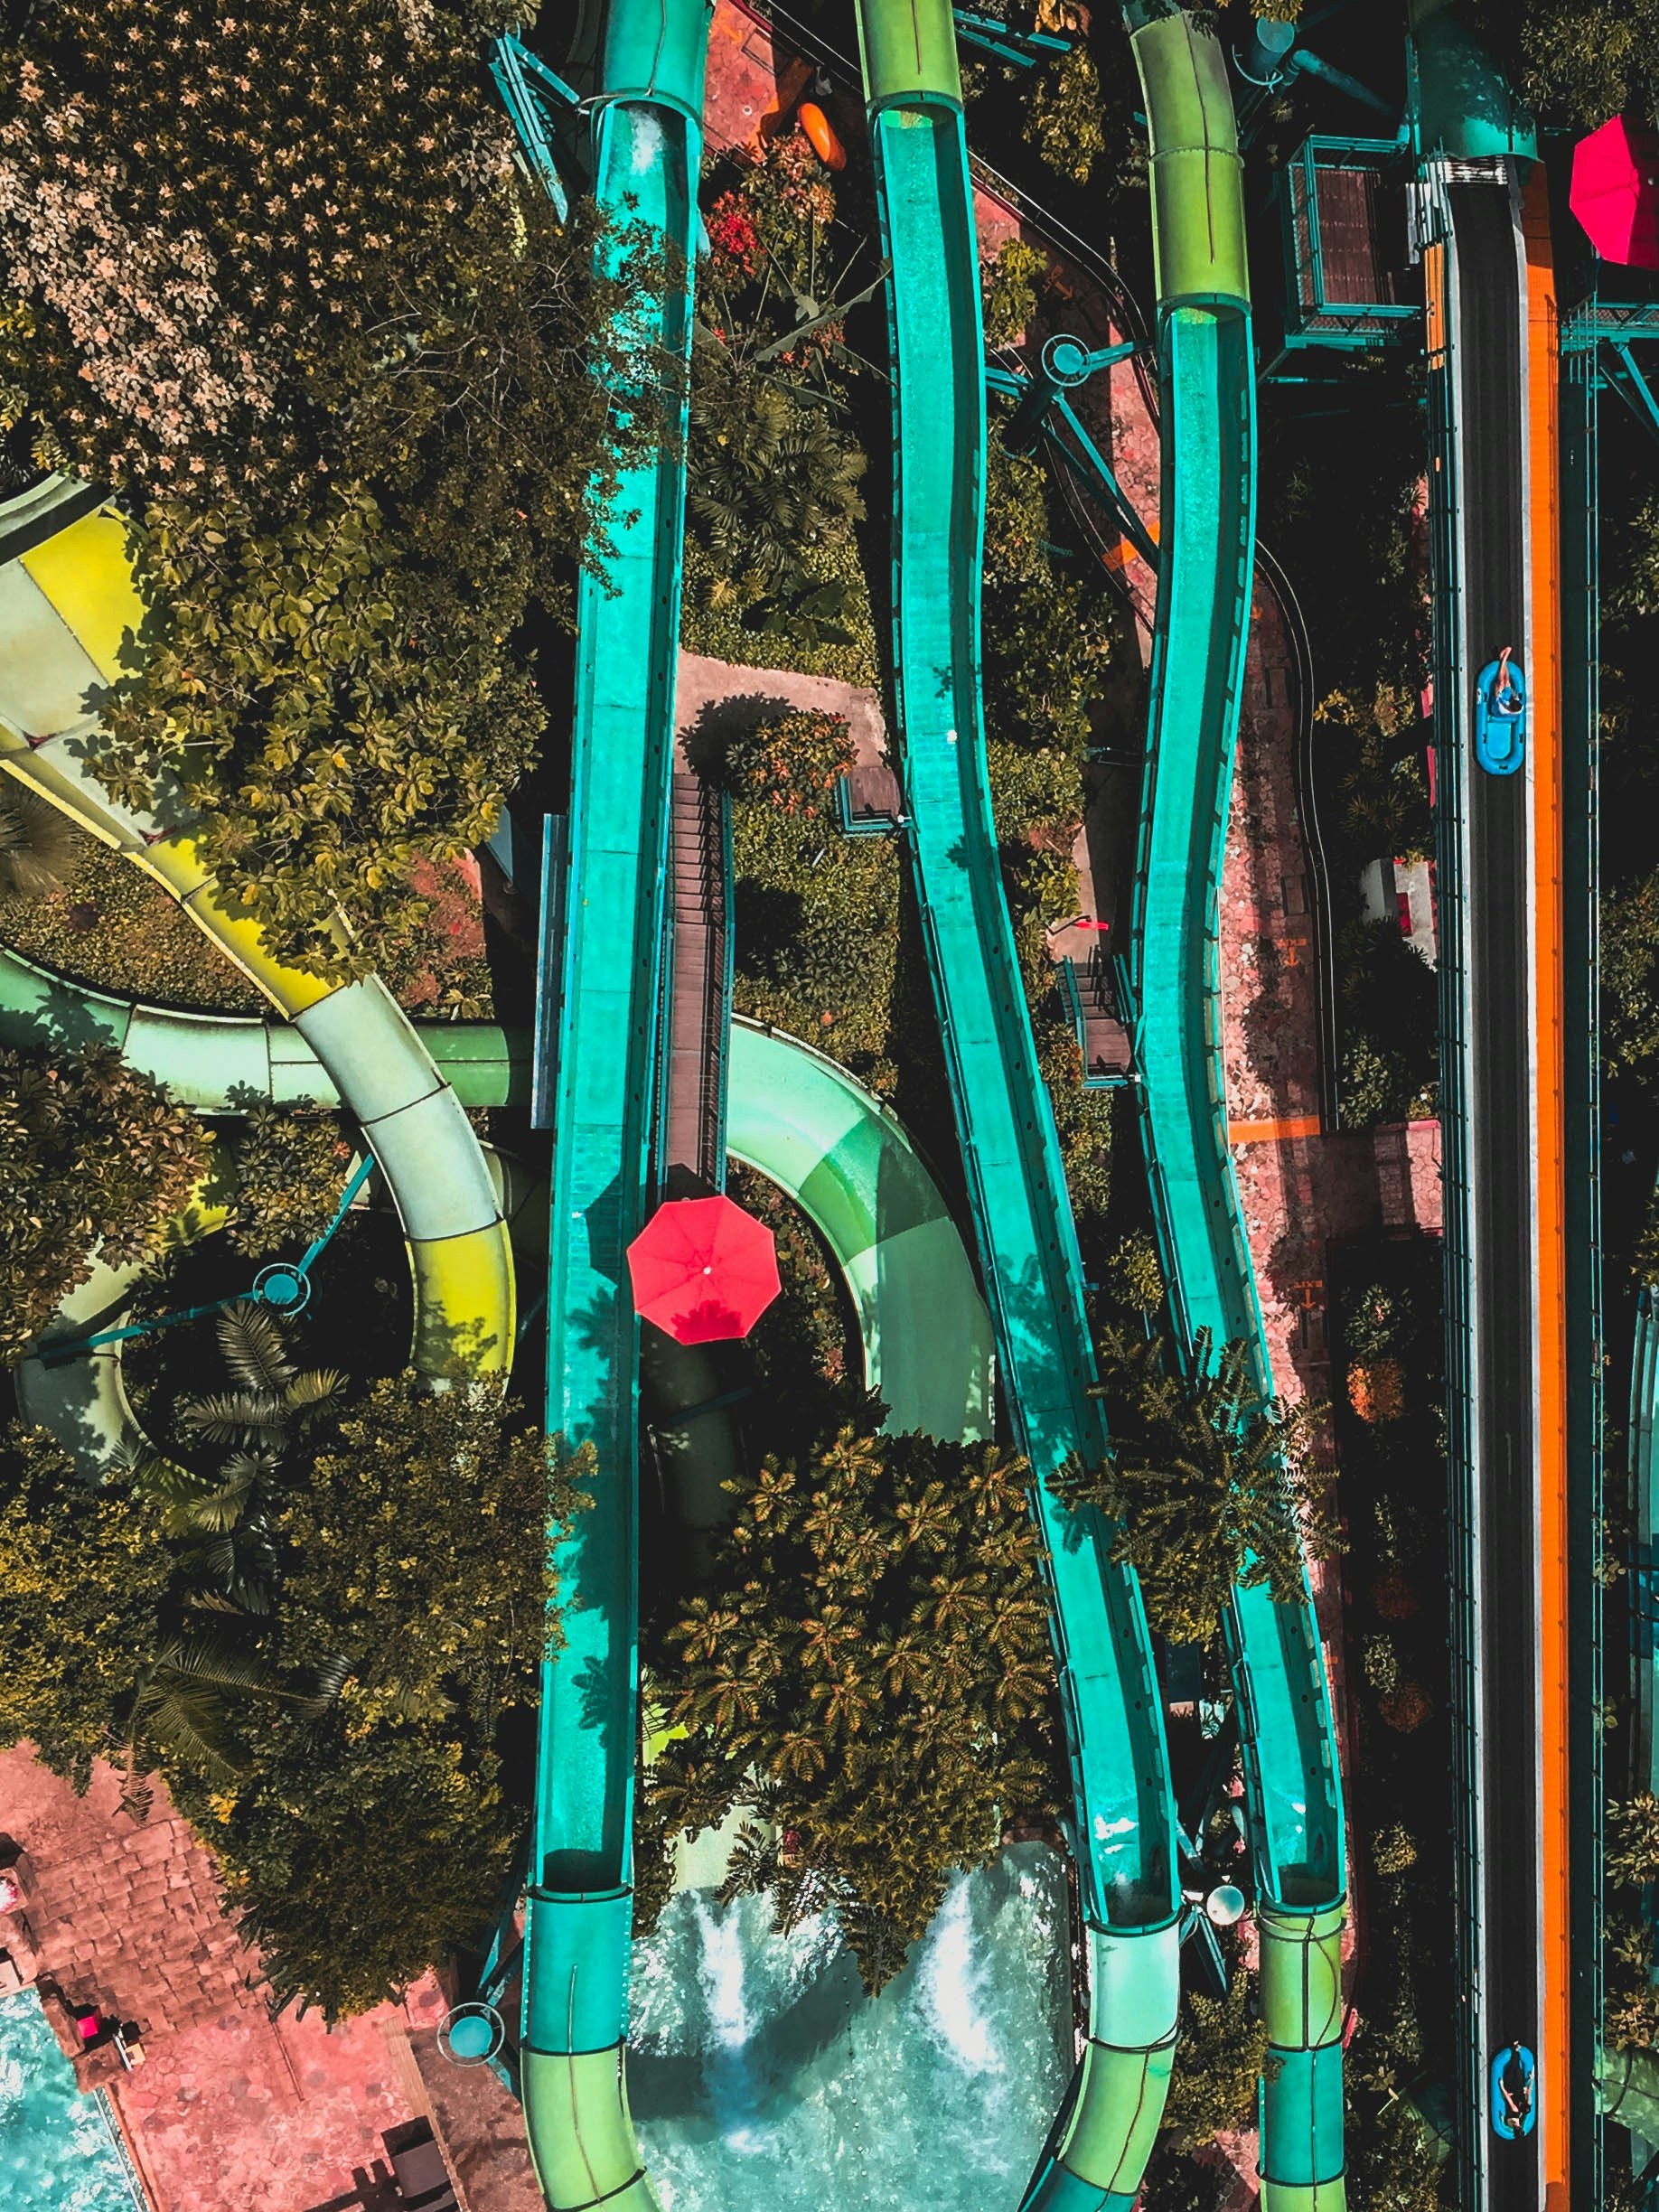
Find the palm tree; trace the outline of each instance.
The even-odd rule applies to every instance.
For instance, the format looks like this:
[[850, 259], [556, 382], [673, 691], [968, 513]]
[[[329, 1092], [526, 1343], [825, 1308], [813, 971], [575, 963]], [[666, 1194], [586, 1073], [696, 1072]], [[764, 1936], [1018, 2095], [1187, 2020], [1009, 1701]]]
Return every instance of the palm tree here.
[[216, 1326], [220, 1346], [237, 1388], [188, 1402], [179, 1411], [182, 1426], [203, 1441], [252, 1447], [248, 1464], [276, 1455], [345, 1388], [345, 1377], [334, 1369], [296, 1372], [286, 1354], [280, 1324], [272, 1309], [255, 1299], [239, 1299], [220, 1316]]
[[1166, 1361], [1163, 1345], [1112, 1330], [1101, 1342], [1101, 1368], [1112, 1439], [1100, 1470], [1071, 1470], [1060, 1486], [1070, 1504], [1097, 1505], [1117, 1527], [1112, 1557], [1136, 1567], [1150, 1624], [1173, 1641], [1204, 1644], [1216, 1636], [1233, 1584], [1267, 1585], [1279, 1602], [1295, 1602], [1303, 1595], [1303, 1552], [1329, 1557], [1340, 1543], [1337, 1527], [1324, 1502], [1326, 1479], [1315, 1462], [1314, 1448], [1326, 1408], [1305, 1400], [1292, 1407], [1257, 1396], [1251, 1375], [1251, 1348], [1243, 1339], [1229, 1343], [1214, 1362], [1210, 1332], [1200, 1331], [1182, 1368]]
[[9, 778], [0, 775], [0, 895], [41, 899], [61, 894], [76, 858], [75, 836], [66, 818], [54, 807]]

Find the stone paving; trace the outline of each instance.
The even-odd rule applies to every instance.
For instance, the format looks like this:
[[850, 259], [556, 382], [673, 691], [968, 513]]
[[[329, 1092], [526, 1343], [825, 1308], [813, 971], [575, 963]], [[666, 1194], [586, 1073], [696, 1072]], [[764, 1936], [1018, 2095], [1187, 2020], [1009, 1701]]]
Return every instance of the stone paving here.
[[[382, 2139], [386, 2131], [432, 2113], [409, 2047], [410, 2031], [430, 2033], [445, 2004], [436, 1981], [427, 1976], [400, 2006], [388, 2005], [330, 2030], [317, 2016], [269, 2018], [258, 1961], [221, 1914], [214, 1864], [159, 1788], [148, 1822], [138, 1825], [119, 1809], [119, 1777], [100, 1763], [84, 1798], [37, 1763], [26, 1743], [0, 1754], [0, 1826], [25, 1853], [21, 1915], [0, 1916], [0, 1945], [73, 2007], [89, 2006], [141, 2029], [142, 2061], [128, 2072], [109, 2042], [76, 2063], [80, 2076], [106, 2084], [156, 2212], [297, 2212], [396, 2205]], [[47, 2005], [63, 2041], [62, 2006]], [[472, 2212], [508, 2212], [482, 2202]]]

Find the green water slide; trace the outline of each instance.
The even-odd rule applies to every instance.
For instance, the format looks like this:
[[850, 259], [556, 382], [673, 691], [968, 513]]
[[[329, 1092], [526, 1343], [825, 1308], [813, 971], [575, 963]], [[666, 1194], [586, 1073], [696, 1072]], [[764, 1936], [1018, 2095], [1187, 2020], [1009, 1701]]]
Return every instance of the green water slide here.
[[[661, 946], [684, 498], [683, 446], [672, 439], [620, 484], [614, 552], [579, 585], [577, 666], [558, 998], [548, 1259], [547, 1430], [593, 1450], [592, 1506], [556, 1544], [563, 1640], [544, 1664], [525, 1945], [521, 2074], [527, 2135], [543, 2195], [558, 2212], [604, 2203], [616, 2212], [641, 2212], [659, 2200], [643, 2170], [627, 2104], [624, 2060], [633, 1902], [631, 1826], [638, 1720], [637, 1538], [639, 1344], [624, 1251], [644, 1223]], [[708, 0], [610, 0], [593, 115], [594, 187], [600, 207], [647, 228], [667, 244], [669, 267], [660, 293], [635, 295], [629, 309], [630, 345], [643, 362], [689, 360]], [[613, 402], [623, 412], [638, 396], [621, 390]]]
[[1037, 1065], [992, 830], [979, 686], [979, 591], [986, 434], [979, 270], [952, 24], [948, 0], [861, 0], [860, 24], [866, 89], [891, 290], [895, 445], [894, 562], [897, 697], [915, 882], [1010, 1422], [1040, 1477], [1036, 1502], [1048, 1551], [1054, 1633], [1072, 1761], [1078, 1866], [1088, 1929], [1092, 2017], [1082, 2067], [1026, 2201], [1031, 2208], [1130, 2207], [1161, 2116], [1172, 2061], [1178, 1993], [1178, 1907], [1169, 1780], [1156, 1672], [1135, 1578], [1111, 1561], [1111, 1530], [1093, 1514], [1070, 1514], [1050, 1486], [1068, 1459], [1099, 1460], [1105, 1444], [1074, 1231], [1052, 1114]]
[[[1228, 1152], [1218, 970], [1219, 900], [1251, 597], [1254, 523], [1253, 366], [1239, 151], [1223, 48], [1198, 18], [1146, 0], [1126, 9], [1150, 126], [1162, 409], [1161, 535], [1148, 757], [1133, 927], [1134, 1001], [1149, 1175], [1180, 1336], [1249, 1342], [1259, 1388], [1270, 1393], [1272, 1377]], [[1346, 1898], [1340, 1782], [1318, 1633], [1310, 1600], [1281, 1606], [1264, 1589], [1235, 1589], [1228, 1624], [1256, 1874], [1262, 1997], [1275, 2071], [1261, 2093], [1261, 2194], [1270, 2212], [1336, 2212], [1344, 2198], [1341, 1941]]]

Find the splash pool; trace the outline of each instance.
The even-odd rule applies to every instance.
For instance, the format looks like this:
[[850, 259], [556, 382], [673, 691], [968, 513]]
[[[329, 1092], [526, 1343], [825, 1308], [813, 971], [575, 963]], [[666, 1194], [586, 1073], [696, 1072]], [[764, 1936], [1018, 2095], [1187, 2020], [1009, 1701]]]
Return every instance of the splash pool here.
[[61, 2051], [34, 1993], [28, 1990], [0, 2001], [0, 2202], [7, 2212], [135, 2212], [138, 2203], [129, 2184], [126, 2162], [100, 2100], [78, 2093], [72, 2068]]
[[772, 1933], [769, 1902], [747, 1898], [721, 1909], [710, 1890], [684, 1890], [671, 1900], [653, 1937], [634, 1946], [628, 2090], [642, 2150], [669, 2212], [817, 2212], [834, 2200], [871, 2212], [956, 2212], [964, 2205], [1018, 2201], [1072, 2072], [1067, 1901], [1062, 1862], [1041, 1843], [1011, 1847], [989, 1867], [955, 1879], [931, 1930], [882, 1997], [869, 2001], [833, 1922], [820, 1917], [782, 1940]]

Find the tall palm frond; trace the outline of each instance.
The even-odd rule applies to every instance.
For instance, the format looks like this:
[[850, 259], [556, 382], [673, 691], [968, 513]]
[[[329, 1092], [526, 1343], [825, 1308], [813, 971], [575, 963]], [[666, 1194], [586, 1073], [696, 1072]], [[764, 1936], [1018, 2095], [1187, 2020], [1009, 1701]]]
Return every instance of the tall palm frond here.
[[217, 1331], [220, 1350], [234, 1378], [248, 1390], [279, 1397], [295, 1373], [286, 1354], [280, 1324], [273, 1310], [256, 1299], [243, 1298], [230, 1307], [218, 1317]]
[[205, 1441], [241, 1445], [256, 1444], [262, 1439], [282, 1441], [290, 1412], [282, 1395], [256, 1388], [244, 1388], [189, 1401], [180, 1409], [178, 1419], [183, 1427]]

